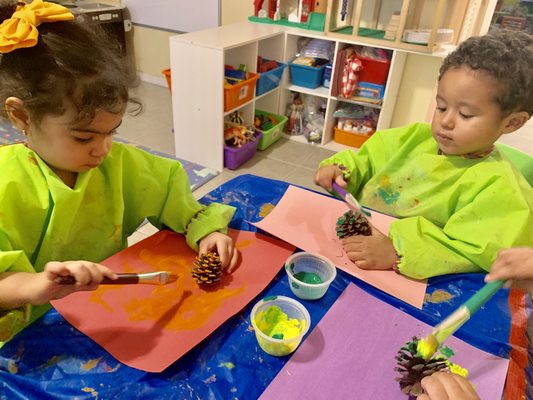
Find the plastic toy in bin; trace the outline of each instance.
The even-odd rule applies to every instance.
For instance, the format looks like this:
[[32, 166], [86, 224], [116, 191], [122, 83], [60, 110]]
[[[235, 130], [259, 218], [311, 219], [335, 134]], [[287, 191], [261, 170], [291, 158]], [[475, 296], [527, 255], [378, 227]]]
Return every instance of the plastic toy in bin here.
[[258, 150], [264, 150], [280, 139], [286, 123], [288, 119], [286, 116], [270, 113], [256, 109], [255, 112], [255, 125], [256, 131], [262, 132], [263, 136], [259, 142], [258, 146]]
[[362, 118], [360, 119], [339, 119], [337, 125], [334, 129], [334, 140], [339, 143], [358, 148], [360, 148], [364, 143], [376, 130], [376, 122], [370, 118]]
[[259, 77], [257, 73], [246, 72], [245, 68], [242, 64], [238, 69], [233, 68], [232, 66], [226, 65], [225, 70], [224, 97], [224, 111], [229, 111], [253, 99], [254, 93], [255, 93], [256, 83]]
[[256, 96], [259, 96], [272, 90], [278, 87], [280, 83], [283, 72], [286, 66], [286, 64], [272, 60], [268, 60], [258, 56], [257, 70], [259, 74], [259, 78], [257, 82], [256, 89]]
[[224, 138], [226, 145], [234, 147], [241, 147], [248, 142], [256, 140], [255, 134], [255, 130], [240, 124], [228, 121], [225, 121], [224, 126]]
[[262, 132], [255, 132], [255, 140], [251, 140], [247, 142], [240, 147], [236, 147], [224, 145], [224, 167], [232, 170], [236, 169], [249, 160], [253, 157], [257, 150], [258, 143], [260, 142], [262, 136]]
[[290, 67], [291, 83], [295, 85], [313, 89], [318, 87], [322, 84], [322, 80], [325, 67], [329, 60], [321, 59], [317, 59], [309, 57], [298, 57], [289, 64]]

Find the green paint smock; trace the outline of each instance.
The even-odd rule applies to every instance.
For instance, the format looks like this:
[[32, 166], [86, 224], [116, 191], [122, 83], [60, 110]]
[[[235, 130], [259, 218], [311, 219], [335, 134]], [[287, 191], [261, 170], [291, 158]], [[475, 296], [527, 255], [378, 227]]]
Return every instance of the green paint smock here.
[[415, 278], [425, 278], [444, 274], [489, 271], [498, 251], [503, 248], [533, 245], [533, 190], [518, 170], [496, 149], [489, 156], [479, 159], [469, 159], [462, 156], [438, 155], [438, 143], [432, 137], [430, 124], [418, 123], [404, 127], [378, 131], [367, 141], [357, 153], [350, 150], [342, 151], [323, 161], [320, 165], [341, 164], [349, 168], [348, 189], [365, 206], [399, 218], [391, 224], [389, 235], [401, 260], [398, 269], [404, 275]]
[[[194, 250], [198, 250], [198, 240], [215, 231], [225, 232], [235, 210], [229, 206], [220, 204], [202, 205], [193, 197], [185, 170], [178, 161], [156, 156], [129, 145], [114, 143], [108, 155], [100, 166], [79, 174], [74, 189], [66, 186], [38, 155], [23, 144], [9, 145], [0, 148], [0, 272], [13, 271], [41, 272], [48, 261], [84, 260], [99, 262], [127, 247], [127, 239], [146, 218], [157, 228], [169, 228], [178, 233], [185, 235], [188, 245]], [[18, 327], [23, 310], [0, 311], [0, 340], [21, 329], [27, 322]], [[30, 320], [34, 320], [50, 307], [33, 307]]]

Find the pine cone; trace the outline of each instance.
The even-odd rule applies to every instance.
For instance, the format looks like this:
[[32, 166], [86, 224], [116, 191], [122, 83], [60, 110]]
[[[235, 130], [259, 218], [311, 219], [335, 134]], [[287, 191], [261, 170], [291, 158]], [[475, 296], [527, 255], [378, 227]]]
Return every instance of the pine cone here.
[[346, 237], [357, 235], [370, 236], [372, 233], [371, 227], [368, 222], [365, 216], [361, 213], [357, 213], [357, 214], [350, 210], [345, 213], [337, 220], [336, 227], [336, 232], [338, 237], [342, 239]]
[[403, 394], [415, 397], [423, 393], [420, 383], [423, 378], [448, 367], [447, 360], [445, 357], [441, 356], [434, 357], [427, 361], [417, 354], [417, 347], [419, 339], [415, 336], [412, 340], [406, 343], [398, 352], [397, 356], [395, 357], [398, 362], [398, 366], [394, 370], [400, 372], [400, 377], [395, 378], [400, 383], [400, 388]]
[[222, 272], [222, 266], [219, 255], [214, 252], [209, 251], [205, 254], [197, 256], [194, 262], [192, 270], [192, 275], [195, 280], [197, 284], [213, 284], [220, 280]]

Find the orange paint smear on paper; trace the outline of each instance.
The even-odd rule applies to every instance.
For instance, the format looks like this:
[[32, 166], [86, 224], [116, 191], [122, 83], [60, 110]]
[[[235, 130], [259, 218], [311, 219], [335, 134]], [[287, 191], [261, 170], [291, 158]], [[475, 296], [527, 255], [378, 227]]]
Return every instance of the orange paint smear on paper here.
[[241, 240], [236, 243], [235, 242], [235, 246], [238, 250], [242, 250], [250, 246], [254, 243], [254, 241], [249, 239], [243, 239], [245, 240]]
[[[113, 312], [113, 308], [105, 301], [104, 297], [110, 292], [115, 292], [118, 290], [122, 290], [122, 285], [100, 285], [97, 290], [93, 291], [90, 296], [90, 301], [100, 305], [106, 310], [111, 313]], [[122, 272], [127, 273], [131, 273], [135, 272], [129, 265], [128, 263], [124, 263], [124, 267]], [[149, 272], [148, 270], [143, 272]]]
[[[129, 321], [156, 321], [166, 329], [175, 331], [192, 330], [200, 327], [206, 323], [214, 312], [221, 308], [225, 300], [244, 292], [245, 286], [238, 287], [232, 290], [217, 290], [217, 286], [204, 288], [199, 288], [192, 278], [191, 271], [192, 265], [189, 258], [178, 255], [166, 256], [144, 249], [139, 254], [140, 259], [152, 268], [144, 272], [167, 270], [177, 274], [178, 280], [174, 283], [153, 287], [149, 297], [130, 300], [122, 306], [128, 315]], [[106, 294], [117, 289], [125, 290], [120, 286], [109, 285], [105, 287], [102, 286], [92, 294], [90, 300], [100, 305], [112, 313], [112, 308], [104, 298]], [[252, 244], [253, 240], [243, 240], [237, 243], [238, 248], [248, 247]], [[113, 295], [118, 297], [119, 291]]]

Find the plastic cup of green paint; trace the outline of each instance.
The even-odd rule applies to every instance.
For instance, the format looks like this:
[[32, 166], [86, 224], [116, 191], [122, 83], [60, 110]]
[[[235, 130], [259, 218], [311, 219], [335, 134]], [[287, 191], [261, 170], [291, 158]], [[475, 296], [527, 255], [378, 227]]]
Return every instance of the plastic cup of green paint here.
[[274, 356], [283, 356], [294, 352], [309, 329], [311, 322], [310, 314], [304, 306], [296, 300], [285, 296], [271, 296], [263, 299], [256, 303], [252, 309], [250, 319], [255, 332], [256, 338], [261, 349], [267, 353]]
[[302, 299], [309, 300], [319, 299], [325, 295], [331, 283], [336, 277], [336, 266], [326, 258], [318, 254], [306, 252], [299, 252], [292, 255], [286, 260], [285, 267], [288, 277], [289, 285], [293, 293], [298, 297]]

